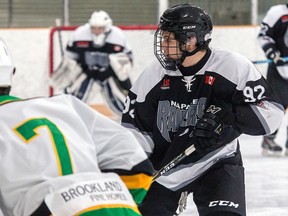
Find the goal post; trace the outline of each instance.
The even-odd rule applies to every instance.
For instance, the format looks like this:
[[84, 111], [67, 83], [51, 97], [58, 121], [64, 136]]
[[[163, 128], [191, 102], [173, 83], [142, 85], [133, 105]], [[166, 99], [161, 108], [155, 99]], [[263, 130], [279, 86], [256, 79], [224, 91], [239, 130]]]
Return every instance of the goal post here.
[[[58, 41], [57, 41], [56, 36], [56, 34], [61, 34], [62, 37], [65, 31], [66, 32], [68, 33], [64, 35], [70, 34], [72, 32], [78, 27], [76, 26], [55, 26], [50, 29], [49, 38], [49, 56], [48, 60], [49, 76], [53, 74], [53, 72], [57, 66], [61, 62], [61, 58], [56, 50], [57, 47], [60, 51], [61, 53], [61, 49], [64, 49], [64, 47], [59, 47], [62, 46], [64, 44], [65, 47], [66, 43], [63, 43], [63, 38], [61, 37], [61, 39], [62, 40], [60, 43], [60, 37], [58, 37]], [[49, 90], [50, 97], [52, 94], [53, 96], [53, 89], [50, 85]], [[67, 42], [67, 36], [65, 41]]]

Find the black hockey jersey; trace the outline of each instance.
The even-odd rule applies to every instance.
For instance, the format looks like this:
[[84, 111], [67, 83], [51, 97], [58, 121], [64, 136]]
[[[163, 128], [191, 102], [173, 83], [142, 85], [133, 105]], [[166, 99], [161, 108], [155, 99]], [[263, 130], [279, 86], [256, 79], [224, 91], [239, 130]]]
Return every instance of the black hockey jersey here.
[[[180, 127], [184, 127], [189, 125], [194, 126], [201, 117], [211, 103], [213, 104], [215, 98], [231, 105], [233, 109], [237, 130], [241, 133], [253, 135], [262, 135], [274, 132], [279, 126], [284, 115], [283, 108], [274, 92], [260, 73], [249, 60], [238, 54], [219, 50], [209, 50], [204, 57], [197, 65], [179, 70], [174, 71], [166, 70], [162, 67], [158, 61], [153, 62], [140, 76], [131, 89], [126, 100], [126, 106], [123, 112], [122, 121], [122, 125], [131, 129], [142, 145], [144, 149], [149, 156], [156, 169], [160, 169], [163, 165], [161, 162], [169, 148], [174, 147], [171, 145], [184, 145], [181, 143], [174, 143], [173, 141], [176, 134]], [[237, 138], [230, 143], [206, 155], [200, 159], [195, 154], [195, 160], [191, 160], [174, 168], [163, 176], [157, 179], [157, 182], [172, 190], [177, 190], [191, 183], [210, 167], [220, 160], [234, 155], [237, 150]]]
[[259, 32], [258, 39], [262, 48], [265, 53], [269, 45], [274, 45], [276, 49], [280, 52], [281, 56], [284, 57], [288, 56], [288, 4], [282, 4], [280, 5], [276, 5], [271, 7], [262, 21], [261, 26], [261, 31]]
[[[273, 57], [273, 53], [279, 52], [280, 57], [288, 57], [288, 4], [280, 4], [271, 7], [268, 11], [263, 20], [261, 24], [261, 29], [257, 38], [260, 45], [267, 57]], [[287, 94], [288, 90], [287, 86], [288, 74], [288, 62], [278, 61], [275, 64], [273, 63], [269, 65], [267, 74], [267, 78], [270, 83], [272, 83], [277, 93], [280, 97], [284, 106], [288, 105]], [[275, 56], [276, 60], [279, 58]]]

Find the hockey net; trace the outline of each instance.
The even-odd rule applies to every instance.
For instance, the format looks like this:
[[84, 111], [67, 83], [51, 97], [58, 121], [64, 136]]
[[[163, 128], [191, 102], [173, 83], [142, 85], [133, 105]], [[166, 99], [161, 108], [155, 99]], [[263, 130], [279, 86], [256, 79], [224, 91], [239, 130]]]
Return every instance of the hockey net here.
[[[152, 61], [154, 57], [153, 50], [153, 36], [155, 31], [157, 27], [156, 25], [150, 25], [140, 26], [119, 26], [123, 31], [126, 37], [128, 42], [132, 49], [134, 56], [133, 69], [130, 75], [132, 82], [136, 81], [135, 80], [147, 65]], [[48, 62], [49, 72], [50, 76], [57, 67], [61, 63], [63, 50], [64, 50], [66, 46], [71, 34], [78, 26], [61, 26], [59, 27], [54, 27], [50, 29], [49, 42], [49, 57]], [[101, 107], [98, 109], [104, 110], [108, 110], [100, 105], [104, 103], [102, 97], [98, 95], [97, 103], [90, 105], [93, 107]], [[49, 87], [49, 94], [53, 96], [54, 92], [52, 87]]]

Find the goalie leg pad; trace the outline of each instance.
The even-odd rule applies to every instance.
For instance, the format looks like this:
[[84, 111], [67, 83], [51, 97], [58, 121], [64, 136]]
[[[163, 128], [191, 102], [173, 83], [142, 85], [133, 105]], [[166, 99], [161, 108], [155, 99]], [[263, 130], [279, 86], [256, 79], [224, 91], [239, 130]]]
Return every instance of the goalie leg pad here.
[[108, 105], [113, 112], [119, 116], [121, 116], [124, 108], [124, 104], [126, 97], [126, 95], [121, 90], [116, 83], [114, 79], [115, 78], [110, 77], [110, 78], [106, 80], [103, 84], [104, 84], [103, 89], [104, 90], [103, 93], [105, 99]]
[[93, 80], [92, 79], [87, 77], [86, 74], [81, 74], [75, 81], [72, 85], [69, 86], [64, 89], [64, 92], [68, 94], [71, 94], [84, 101], [85, 103], [85, 98], [86, 100], [88, 93], [89, 95], [89, 90], [93, 82]]
[[103, 92], [103, 87], [101, 83], [93, 79], [90, 79], [90, 81], [85, 91], [85, 93], [82, 99], [85, 103], [89, 104], [98, 103], [104, 100], [102, 99], [101, 101], [102, 90]]
[[82, 69], [76, 61], [72, 59], [68, 58], [64, 58], [58, 67], [53, 73], [50, 77], [50, 85], [54, 88], [55, 92], [63, 92], [64, 88], [70, 85], [79, 77], [82, 72]]

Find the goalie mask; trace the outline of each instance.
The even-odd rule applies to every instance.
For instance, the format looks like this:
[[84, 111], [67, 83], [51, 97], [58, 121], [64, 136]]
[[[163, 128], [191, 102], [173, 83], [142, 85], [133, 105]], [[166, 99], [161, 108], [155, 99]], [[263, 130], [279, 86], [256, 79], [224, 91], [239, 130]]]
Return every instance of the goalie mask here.
[[[191, 4], [182, 4], [171, 7], [164, 12], [160, 19], [160, 22], [154, 36], [154, 53], [157, 58], [161, 64], [165, 69], [172, 70], [176, 70], [177, 66], [181, 65], [187, 56], [191, 56], [200, 50], [208, 49], [208, 45], [211, 40], [212, 27], [212, 23], [211, 19], [207, 13], [202, 9]], [[171, 58], [171, 55], [164, 53], [163, 46], [162, 42], [166, 40], [163, 36], [167, 36], [167, 32], [171, 34], [172, 32], [177, 42], [174, 47], [169, 46], [168, 48], [174, 48], [181, 51], [180, 53], [176, 53], [174, 58]], [[193, 36], [196, 40], [196, 49], [190, 52], [185, 49], [187, 43]]]
[[101, 11], [96, 11], [92, 14], [90, 19], [89, 22], [90, 28], [91, 26], [92, 37], [94, 44], [99, 47], [103, 46], [105, 42], [105, 40], [111, 29], [112, 25], [112, 20], [108, 14], [104, 11], [100, 10]]
[[14, 67], [11, 55], [9, 50], [5, 42], [1, 37], [0, 40], [0, 88], [6, 87], [10, 87], [12, 83], [12, 77], [15, 71], [15, 67]]

